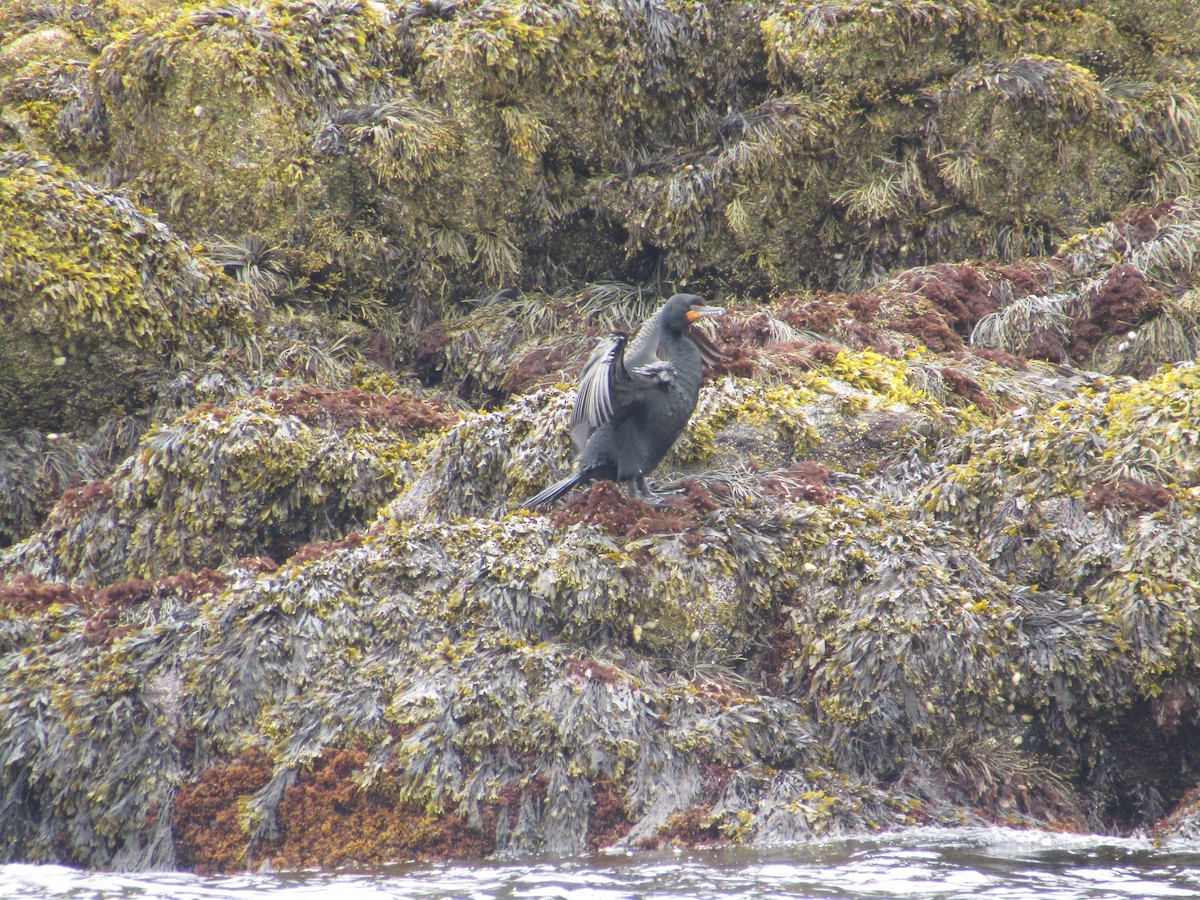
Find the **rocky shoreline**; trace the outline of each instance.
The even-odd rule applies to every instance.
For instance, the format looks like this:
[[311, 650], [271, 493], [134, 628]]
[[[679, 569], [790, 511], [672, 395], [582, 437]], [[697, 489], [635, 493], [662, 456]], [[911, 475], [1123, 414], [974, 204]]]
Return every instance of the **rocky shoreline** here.
[[[768, 843], [920, 825], [985, 823], [1195, 839], [1200, 778], [1200, 533], [1200, 293], [1198, 38], [1170, 4], [945, 2], [557, 4], [274, 0], [259, 4], [0, 4], [0, 582], [0, 859], [211, 872], [735, 842]], [[570, 385], [598, 336], [634, 324], [683, 285], [730, 310], [710, 332], [724, 358], [707, 376], [694, 418], [655, 476], [679, 491], [675, 503], [652, 507], [599, 482], [536, 514], [521, 504], [569, 468]]]

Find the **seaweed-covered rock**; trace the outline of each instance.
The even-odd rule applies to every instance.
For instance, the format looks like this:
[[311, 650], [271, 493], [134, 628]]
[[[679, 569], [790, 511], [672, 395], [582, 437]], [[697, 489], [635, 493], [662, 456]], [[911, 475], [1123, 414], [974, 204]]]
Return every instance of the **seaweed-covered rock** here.
[[[1036, 254], [1144, 196], [1162, 200], [1194, 189], [1200, 115], [1186, 41], [1150, 2], [1145, 15], [1053, 5], [1030, 9], [972, 0], [870, 0], [818, 4], [565, 3], [546, 6], [501, 0], [455, 5], [273, 2], [203, 6], [143, 22], [103, 46], [89, 82], [62, 92], [59, 143], [88, 170], [134, 190], [186, 235], [236, 241], [249, 234], [276, 248], [304, 294], [337, 298], [370, 318], [384, 305], [416, 304], [422, 326], [451, 300], [514, 286], [556, 291], [584, 280], [669, 278], [762, 292], [808, 281], [850, 287], [880, 278], [891, 267], [971, 254]], [[386, 273], [400, 273], [414, 296], [398, 290]]]
[[162, 368], [183, 345], [217, 341], [220, 330], [249, 330], [251, 308], [217, 269], [197, 258], [157, 220], [121, 196], [99, 191], [65, 168], [18, 153], [0, 155], [0, 213], [7, 224], [0, 236], [0, 291], [3, 295], [4, 330], [0, 338], [0, 422], [6, 428], [69, 431], [94, 425], [105, 413], [120, 409], [135, 411], [146, 404]]
[[1056, 254], [1058, 275], [1051, 281], [1009, 296], [996, 311], [978, 320], [970, 336], [975, 347], [998, 349], [1019, 355], [1081, 365], [1114, 374], [1147, 377], [1161, 364], [1192, 360], [1200, 347], [1200, 321], [1197, 310], [1200, 271], [1194, 249], [1200, 230], [1200, 207], [1185, 197], [1169, 203], [1136, 208], [1122, 219], [1078, 235], [1063, 244]]
[[[164, 642], [140, 661], [141, 673], [116, 667], [113, 644], [121, 645], [123, 632], [155, 627], [150, 623], [176, 609], [190, 619], [196, 609], [192, 601], [223, 586], [224, 578], [184, 577], [157, 583], [126, 583], [105, 593], [19, 578], [0, 589], [0, 605], [4, 610], [3, 656], [7, 675], [0, 700], [5, 710], [5, 735], [2, 851], [6, 857], [66, 859], [84, 865], [169, 868], [177, 864], [168, 811], [181, 772], [181, 752], [169, 716], [178, 695], [178, 682], [158, 666], [173, 654], [173, 636], [163, 632]], [[57, 675], [66, 664], [77, 677], [66, 682]], [[38, 800], [42, 792], [61, 799], [49, 805]], [[125, 816], [131, 809], [138, 809], [136, 826]], [[24, 658], [18, 675], [12, 662]], [[79, 788], [88, 782], [85, 803]], [[42, 699], [31, 703], [32, 691]]]
[[655, 5], [639, 12], [621, 3], [567, 4], [551, 8], [497, 1], [444, 8], [416, 5], [398, 10], [371, 3], [256, 3], [192, 8], [172, 19], [151, 20], [109, 44], [95, 64], [93, 84], [64, 121], [71, 139], [95, 141], [98, 172], [144, 197], [188, 236], [237, 238], [248, 232], [283, 250], [291, 268], [324, 294], [339, 289], [367, 308], [395, 297], [388, 274], [399, 271], [420, 294], [440, 297], [513, 282], [558, 219], [584, 220], [577, 168], [616, 165], [628, 147], [661, 131], [677, 131], [701, 93], [691, 66], [708, 55], [706, 22]]
[[[1057, 60], [1039, 57], [1020, 57], [1003, 63], [967, 68], [958, 73], [937, 98], [938, 171], [954, 199], [992, 221], [1010, 223], [1016, 232], [1008, 240], [1033, 240], [1029, 245], [984, 247], [989, 256], [999, 250], [1009, 255], [1037, 252], [1045, 238], [1035, 232], [1053, 222], [1056, 237], [1108, 218], [1127, 204], [1142, 181], [1145, 162], [1130, 144], [1136, 131], [1145, 129], [1131, 102], [1108, 93], [1091, 71]], [[981, 147], [978, 136], [988, 136]]]
[[1191, 788], [1169, 815], [1155, 824], [1153, 832], [1155, 839], [1168, 845], [1177, 840], [1183, 843], [1190, 843], [1200, 836], [1200, 806], [1200, 789]]
[[273, 242], [293, 234], [295, 219], [324, 197], [319, 173], [311, 173], [305, 129], [323, 108], [367, 96], [380, 76], [389, 17], [382, 8], [362, 3], [326, 4], [216, 5], [189, 9], [172, 20], [155, 20], [108, 45], [96, 64], [91, 128], [103, 128], [112, 147], [115, 180], [145, 195], [174, 222], [186, 222], [192, 234], [257, 232]]
[[78, 104], [87, 67], [108, 40], [110, 31], [121, 18], [121, 10], [115, 2], [66, 2], [52, 5], [26, 0], [6, 0], [0, 7], [0, 148], [50, 157], [67, 150], [61, 139], [59, 121], [65, 110]]
[[[75, 822], [62, 850], [78, 862], [155, 864], [170, 860], [175, 845], [157, 842], [178, 780], [190, 769], [212, 780], [236, 757], [261, 743], [260, 728], [267, 726], [274, 764], [269, 777], [261, 776], [248, 803], [226, 793], [224, 822], [190, 787], [174, 819], [183, 857], [215, 866], [223, 860], [211, 850], [220, 827], [241, 835], [244, 852], [222, 864], [240, 865], [286, 850], [288, 833], [301, 825], [289, 815], [288, 792], [303, 769], [337, 748], [367, 748], [354, 767], [357, 779], [377, 793], [391, 784], [394, 798], [436, 816], [455, 809], [485, 845], [518, 850], [579, 851], [585, 844], [594, 783], [621, 783], [628, 823], [647, 815], [658, 821], [696, 801], [688, 772], [760, 759], [787, 766], [817, 750], [802, 712], [790, 701], [756, 696], [726, 685], [660, 673], [640, 660], [589, 659], [548, 638], [572, 619], [573, 591], [547, 583], [540, 589], [513, 573], [488, 577], [495, 590], [472, 590], [482, 572], [448, 564], [456, 550], [390, 525], [382, 536], [259, 576], [243, 570], [224, 589], [188, 603], [168, 603], [172, 589], [146, 586], [141, 592], [160, 599], [152, 616], [144, 603], [130, 605], [109, 627], [111, 642], [42, 642], [46, 630], [84, 627], [87, 589], [55, 588], [25, 579], [9, 583], [2, 598], [12, 623], [5, 660], [31, 654], [38, 659], [6, 686], [5, 746], [27, 742], [32, 727], [49, 736], [36, 750], [6, 754], [6, 807], [20, 813], [4, 818], [5, 853], [38, 855], [66, 816]], [[45, 767], [69, 748], [78, 729], [92, 748], [112, 734], [94, 716], [113, 722], [112, 698], [119, 691], [130, 716], [147, 716], [156, 735], [188, 739], [164, 752], [156, 780], [143, 780], [135, 796], [126, 790], [153, 744], [135, 740], [104, 769], [102, 790], [74, 774], [87, 758]], [[84, 674], [41, 709], [42, 724], [21, 713], [29, 693], [49, 689], [55, 669], [65, 664]], [[495, 525], [491, 536], [520, 546], [549, 540], [554, 530], [544, 523]], [[522, 617], [513, 597], [534, 587], [548, 609], [546, 619]], [[46, 779], [64, 786], [53, 804], [23, 805]], [[132, 831], [119, 823], [120, 799], [139, 810]], [[142, 677], [116, 684], [130, 653]], [[68, 811], [80, 801], [90, 805], [87, 818]], [[665, 580], [676, 564], [656, 563]], [[288, 686], [308, 685], [299, 697]]]
[[1014, 437], [1004, 421], [957, 450], [944, 474], [930, 484], [925, 501], [940, 517], [960, 522], [975, 536], [982, 554], [1000, 574], [1027, 583], [1084, 594], [1100, 611], [1119, 610], [1125, 638], [1135, 651], [1134, 676], [1146, 691], [1154, 691], [1159, 681], [1193, 664], [1186, 643], [1194, 613], [1186, 600], [1198, 587], [1189, 556], [1173, 557], [1197, 538], [1192, 528], [1198, 483], [1197, 422], [1193, 399], [1200, 380], [1191, 364], [1165, 370], [1143, 383], [1097, 386], [1046, 411]]
[[99, 191], [71, 170], [21, 152], [0, 153], [0, 320], [0, 479], [9, 486], [0, 502], [0, 542], [5, 546], [33, 531], [60, 494], [108, 471], [111, 454], [145, 428], [138, 421], [167, 394], [171, 371], [248, 341], [254, 327], [252, 303], [219, 270], [196, 255], [153, 216], [120, 195]]
[[48, 436], [34, 430], [23, 430], [18, 432], [0, 432], [0, 489], [5, 499], [0, 525], [0, 546], [6, 547], [33, 532], [65, 491], [93, 480], [100, 476], [100, 466], [91, 448], [67, 435], [55, 434]]
[[982, 0], [950, 0], [934, 3], [899, 0], [858, 0], [847, 3], [784, 3], [764, 21], [762, 28], [773, 71], [815, 86], [844, 85], [862, 99], [876, 102], [947, 79], [965, 65], [978, 60], [985, 50], [995, 51], [1002, 17]]
[[[0, 562], [0, 859], [216, 871], [720, 842], [769, 842], [923, 824], [972, 822], [1189, 834], [1200, 770], [1196, 422], [1200, 213], [1193, 199], [1200, 123], [1193, 34], [1167, 4], [921, 0], [779, 3], [264, 0], [173, 8], [160, 2], [54, 6], [0, 0], [0, 144], [0, 251], [0, 485], [6, 486]], [[570, 385], [601, 333], [640, 321], [665, 289], [702, 289], [729, 309], [711, 333], [721, 350], [689, 425], [659, 469], [664, 495], [649, 505], [602, 481], [535, 515], [521, 503], [569, 466]]]
[[[690, 424], [667, 455], [659, 475], [665, 479], [705, 472], [711, 483], [717, 473], [778, 472], [807, 459], [855, 476], [882, 465], [951, 428], [964, 427], [977, 412], [963, 408], [932, 410], [928, 376], [918, 355], [909, 360], [893, 360], [874, 353], [839, 353], [835, 347], [825, 367], [783, 369], [789, 357], [772, 361], [769, 353], [760, 357], [763, 372], [771, 374], [773, 383], [725, 374], [703, 388]], [[574, 393], [558, 385], [516, 398], [497, 411], [464, 417], [430, 452], [428, 470], [396, 501], [395, 514], [416, 518], [498, 515], [515, 508], [571, 466], [568, 426]], [[998, 368], [979, 378], [1001, 389]]]
[[356, 177], [369, 184], [370, 168], [360, 160], [361, 175], [346, 175], [338, 163], [329, 163], [327, 149], [348, 144], [383, 167], [414, 163], [424, 175], [439, 152], [436, 140], [416, 137], [438, 118], [392, 90], [388, 74], [393, 18], [386, 6], [372, 3], [285, 3], [204, 5], [145, 20], [107, 44], [95, 63], [82, 99], [64, 113], [62, 124], [67, 140], [85, 146], [89, 170], [149, 203], [184, 236], [237, 244], [245, 238], [275, 251], [278, 267], [318, 286], [318, 297], [333, 289], [378, 293], [396, 259], [384, 233], [362, 221], [355, 204], [372, 201], [355, 186]]
[[278, 390], [218, 408], [202, 405], [167, 425], [153, 427], [112, 476], [66, 493], [40, 532], [5, 552], [6, 567], [79, 583], [101, 584], [217, 565], [242, 556], [263, 555], [283, 559], [307, 542], [341, 536], [369, 521], [405, 476], [411, 438], [422, 430], [446, 424], [450, 416], [413, 398], [393, 398], [361, 391], [329, 392], [303, 387], [296, 391]]
[[[1042, 399], [987, 430], [977, 404], [940, 407], [924, 362], [842, 351], [824, 363], [768, 367], [774, 384], [725, 375], [707, 387], [692, 430], [667, 465], [691, 472], [679, 501], [658, 511], [598, 485], [551, 516], [503, 513], [523, 484], [510, 467], [523, 458], [528, 468], [567, 414], [567, 395], [552, 387], [463, 421], [426, 443], [427, 467], [364, 534], [309, 546], [281, 567], [246, 561], [203, 585], [161, 572], [346, 530], [395, 489], [374, 476], [406, 471], [389, 410], [363, 435], [378, 394], [278, 393], [192, 413], [147, 435], [118, 478], [95, 488], [134, 548], [109, 572], [70, 556], [52, 530], [10, 552], [5, 602], [4, 745], [9, 800], [3, 835], [8, 856], [144, 866], [177, 860], [205, 869], [363, 861], [382, 854], [442, 853], [450, 834], [478, 852], [573, 852], [606, 842], [648, 847], [669, 840], [771, 841], [916, 822], [991, 821], [1100, 827], [1164, 813], [1160, 797], [1179, 796], [1200, 759], [1191, 737], [1197, 664], [1188, 650], [1187, 573], [1164, 576], [1164, 557], [1193, 542], [1186, 516], [1188, 368], [1169, 370], [1144, 383], [1060, 383], [1041, 372], [973, 362], [982, 389], [1001, 399], [1005, 380]], [[811, 455], [830, 425], [816, 413], [830, 403], [847, 423], [901, 403], [938, 424], [860, 463], [849, 450], [838, 482]], [[1045, 479], [1042, 529], [1096, 515], [1101, 530], [994, 552], [1009, 537], [1001, 474]], [[127, 714], [153, 721], [153, 741], [125, 746], [97, 783], [74, 775], [113, 735], [117, 684]], [[364, 813], [354, 840], [339, 849], [311, 840], [303, 820], [344, 794]], [[1161, 492], [1120, 482], [1081, 501], [1090, 465], [1147, 466], [1178, 465]], [[785, 467], [757, 472], [717, 465], [724, 437], [754, 431]], [[1075, 408], [1117, 424], [1106, 448], [1062, 436], [1062, 420]], [[163, 749], [164, 778], [128, 789], [147, 747]], [[1026, 466], [1010, 435], [1065, 459]], [[187, 462], [201, 443], [218, 467], [198, 479]], [[1084, 569], [1046, 572], [1036, 564], [1064, 552]], [[1181, 763], [1164, 776], [1136, 762], [1174, 754]], [[1121, 441], [1152, 419], [1161, 442]], [[991, 440], [998, 448], [985, 483], [973, 487]], [[354, 447], [363, 485], [342, 481]], [[153, 561], [133, 537], [159, 533]], [[53, 688], [63, 670], [94, 673]], [[1108, 434], [1085, 416], [1078, 434]], [[1060, 497], [1080, 514], [1055, 519]], [[427, 408], [417, 430], [443, 421]], [[50, 740], [30, 743], [37, 720]], [[57, 800], [28, 803], [52, 788]]]
[[[1191, 760], [1190, 739], [1180, 731], [1181, 717], [1190, 719], [1195, 709], [1197, 660], [1192, 639], [1198, 624], [1195, 598], [1200, 578], [1194, 564], [1196, 484], [1194, 396], [1199, 385], [1193, 364], [1164, 369], [1144, 383], [1098, 383], [1023, 424], [1017, 437], [1003, 419], [995, 429], [980, 432], [947, 457], [947, 468], [924, 489], [923, 500], [936, 517], [957, 523], [970, 535], [981, 559], [1006, 580], [1069, 597], [1065, 613], [1100, 623], [1103, 652], [1076, 657], [1085, 667], [1055, 663], [1072, 681], [1040, 696], [1070, 697], [1039, 738], [1080, 761], [1110, 794], [1109, 802], [1144, 809], [1152, 817], [1167, 813], [1156, 785], [1122, 771], [1124, 746], [1105, 726], [1126, 716], [1146, 717], [1135, 729], [1148, 762], [1173, 754]], [[1187, 764], [1167, 777], [1173, 792], [1181, 789], [1173, 779], [1193, 777]]]

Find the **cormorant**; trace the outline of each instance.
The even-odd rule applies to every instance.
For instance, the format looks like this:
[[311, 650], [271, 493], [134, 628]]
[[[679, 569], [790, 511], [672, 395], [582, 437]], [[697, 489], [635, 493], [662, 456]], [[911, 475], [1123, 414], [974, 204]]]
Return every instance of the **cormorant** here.
[[689, 326], [699, 318], [724, 314], [723, 308], [706, 305], [702, 297], [692, 294], [675, 294], [628, 340], [624, 334], [613, 334], [599, 344], [582, 370], [571, 420], [571, 438], [579, 457], [576, 471], [531, 498], [525, 505], [531, 508], [555, 501], [574, 486], [603, 478], [628, 483], [630, 496], [651, 496], [644, 477], [656, 467], [687, 423], [696, 405], [704, 363], [715, 364], [720, 352], [708, 338]]

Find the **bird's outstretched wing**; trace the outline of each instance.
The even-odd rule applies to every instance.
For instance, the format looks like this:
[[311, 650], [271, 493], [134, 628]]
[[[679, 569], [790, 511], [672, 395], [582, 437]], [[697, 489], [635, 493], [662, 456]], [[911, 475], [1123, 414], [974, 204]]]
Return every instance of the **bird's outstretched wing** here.
[[648, 389], [666, 390], [675, 372], [674, 365], [665, 361], [656, 361], [630, 368], [626, 367], [625, 352], [628, 340], [625, 334], [614, 333], [600, 343], [590, 356], [582, 371], [570, 424], [571, 439], [577, 450], [581, 451], [594, 431], [607, 423], [621, 418], [638, 396]]
[[627, 338], [624, 334], [614, 333], [600, 343], [590, 356], [581, 373], [570, 424], [570, 434], [577, 451], [581, 450], [592, 432], [612, 418], [613, 409], [610, 388], [611, 373], [614, 366], [623, 367], [623, 356]]

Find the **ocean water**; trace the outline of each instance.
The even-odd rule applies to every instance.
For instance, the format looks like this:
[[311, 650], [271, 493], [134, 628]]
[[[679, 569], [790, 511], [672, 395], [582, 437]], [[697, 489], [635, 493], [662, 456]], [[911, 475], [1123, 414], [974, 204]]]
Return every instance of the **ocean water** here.
[[1070, 900], [1077, 898], [1200, 898], [1200, 842], [1158, 847], [1146, 839], [1067, 835], [990, 828], [986, 829], [920, 829], [872, 839], [832, 839], [772, 848], [692, 850], [592, 855], [561, 860], [441, 865], [394, 865], [364, 871], [279, 873], [213, 877], [176, 873], [127, 874], [84, 871], [55, 866], [13, 864], [0, 866], [0, 900], [96, 900], [114, 898], [145, 900], [364, 900], [546, 898], [585, 900], [776, 898], [843, 898], [847, 900], [921, 898], [992, 900]]

